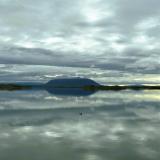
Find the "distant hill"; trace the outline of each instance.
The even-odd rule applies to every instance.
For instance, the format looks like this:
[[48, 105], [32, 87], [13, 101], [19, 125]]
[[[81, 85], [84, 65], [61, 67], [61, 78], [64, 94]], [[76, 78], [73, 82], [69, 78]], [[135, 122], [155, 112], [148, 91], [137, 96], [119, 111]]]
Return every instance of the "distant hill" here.
[[87, 86], [95, 86], [97, 87], [101, 85], [90, 79], [84, 78], [75, 77], [77, 78], [59, 78], [52, 80], [45, 84], [45, 87], [48, 92], [52, 94], [59, 95], [66, 95], [81, 96], [85, 96], [90, 95], [94, 93], [96, 92], [93, 90], [85, 90], [84, 87]]
[[90, 79], [85, 78], [81, 78], [77, 77], [79, 78], [75, 77], [77, 78], [59, 78], [52, 80], [47, 83], [46, 82], [46, 86], [51, 86], [56, 88], [63, 87], [71, 88], [78, 87], [76, 88], [80, 87], [81, 88], [85, 86], [93, 86], [91, 85], [95, 86], [99, 86], [101, 85], [96, 82]]

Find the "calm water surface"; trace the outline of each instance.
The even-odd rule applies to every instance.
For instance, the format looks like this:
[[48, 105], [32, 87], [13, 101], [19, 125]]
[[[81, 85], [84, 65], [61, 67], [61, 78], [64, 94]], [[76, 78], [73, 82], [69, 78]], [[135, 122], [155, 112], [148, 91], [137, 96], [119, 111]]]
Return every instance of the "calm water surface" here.
[[[62, 96], [52, 95], [45, 91], [26, 91], [6, 92], [0, 92], [0, 159], [3, 160], [29, 160], [69, 160], [73, 159], [82, 160], [123, 160], [127, 159], [134, 160], [157, 160], [160, 158], [160, 154], [159, 150], [160, 146], [160, 91], [140, 91], [98, 92], [86, 97]], [[137, 83], [157, 83], [158, 76], [150, 75], [143, 76], [139, 75], [133, 75], [123, 74], [114, 76], [109, 72], [100, 72], [92, 69], [89, 73], [86, 69], [79, 69], [78, 72], [81, 76], [89, 77], [103, 84], [112, 83], [114, 84], [121, 83], [127, 84], [132, 82]], [[11, 76], [13, 81], [35, 81], [33, 80], [46, 81], [55, 77], [56, 73], [64, 76], [65, 69], [54, 68], [53, 72], [48, 73], [48, 68], [41, 71], [38, 70], [31, 74], [31, 68], [28, 67], [25, 71], [20, 69], [13, 72], [5, 71], [5, 73], [1, 74], [1, 81], [9, 81]], [[68, 76], [74, 76], [75, 70], [68, 70]]]

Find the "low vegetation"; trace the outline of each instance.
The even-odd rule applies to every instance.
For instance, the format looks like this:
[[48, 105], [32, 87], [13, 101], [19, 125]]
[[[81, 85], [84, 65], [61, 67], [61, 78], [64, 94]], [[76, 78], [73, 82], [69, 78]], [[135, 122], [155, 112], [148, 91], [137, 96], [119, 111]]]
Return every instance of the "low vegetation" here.
[[31, 87], [29, 86], [24, 86], [12, 84], [0, 84], [0, 90], [2, 91], [6, 91], [4, 90], [8, 91], [21, 90], [31, 89]]

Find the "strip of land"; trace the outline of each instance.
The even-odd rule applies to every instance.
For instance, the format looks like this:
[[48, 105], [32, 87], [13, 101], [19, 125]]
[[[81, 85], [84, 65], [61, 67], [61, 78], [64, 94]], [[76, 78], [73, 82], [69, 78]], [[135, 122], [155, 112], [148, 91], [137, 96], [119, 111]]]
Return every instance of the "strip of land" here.
[[110, 91], [108, 90], [113, 91], [128, 90], [160, 90], [160, 86], [155, 86], [157, 85], [153, 86], [154, 85], [150, 86], [142, 85], [137, 86], [139, 85], [136, 85], [132, 86], [134, 85], [130, 86], [126, 85], [126, 86], [115, 85], [113, 86], [84, 86], [84, 89], [87, 90], [99, 90]]
[[0, 84], [0, 91], [9, 91], [22, 90], [26, 90], [31, 89], [31, 86], [25, 86], [13, 84]]
[[[55, 87], [49, 86], [51, 87], [49, 88], [54, 90], [54, 88], [57, 89], [57, 88], [61, 89], [70, 88], [70, 89], [79, 88], [83, 89], [87, 91], [96, 91], [100, 90], [105, 91], [112, 91], [129, 90], [160, 90], [160, 85], [128, 85], [122, 86], [118, 85], [110, 86], [104, 86], [102, 85], [98, 86], [90, 85], [86, 85], [88, 86], [80, 87], [66, 87], [62, 86], [64, 87], [58, 86], [60, 87]], [[21, 85], [13, 84], [0, 84], [0, 91], [7, 91], [24, 90], [28, 90], [33, 88], [34, 86]], [[45, 86], [44, 89], [46, 89]]]

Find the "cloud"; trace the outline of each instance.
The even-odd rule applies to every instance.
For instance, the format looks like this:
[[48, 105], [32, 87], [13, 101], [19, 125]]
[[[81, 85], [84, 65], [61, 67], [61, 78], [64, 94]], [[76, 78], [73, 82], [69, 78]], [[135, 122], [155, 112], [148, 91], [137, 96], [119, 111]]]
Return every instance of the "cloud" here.
[[[38, 65], [66, 67], [72, 67], [91, 68], [95, 68], [103, 70], [122, 71], [129, 72], [148, 73], [158, 73], [159, 69], [159, 58], [158, 60], [159, 52], [154, 50], [153, 54], [149, 55], [149, 51], [144, 51], [141, 49], [137, 48], [129, 48], [122, 53], [120, 54], [115, 53], [117, 52], [108, 52], [101, 55], [97, 55], [87, 56], [79, 53], [75, 54], [75, 52], [71, 53], [63, 52], [58, 52], [47, 49], [39, 48], [33, 48], [15, 47], [11, 46], [13, 47], [4, 48], [2, 47], [0, 51], [0, 63], [8, 65], [12, 64], [27, 65]], [[149, 56], [147, 57], [144, 55], [148, 54]], [[2, 68], [6, 68], [3, 65]]]
[[1, 48], [0, 55], [0, 64], [21, 64], [44, 65], [66, 66], [77, 67], [95, 67], [105, 69], [129, 72], [137, 72], [137, 68], [139, 73], [158, 73], [159, 55], [160, 46], [159, 41], [159, 30], [160, 14], [159, 10], [160, 2], [153, 0], [152, 2], [144, 0], [131, 2], [127, 0], [115, 0], [111, 1], [97, 0], [90, 1], [90, 0], [81, 1], [53, 0], [55, 1], [48, 0], [44, 1], [40, 0], [30, 1], [32, 0], [24, 1], [26, 0], [12, 2], [9, 0], [0, 2], [0, 44]]

